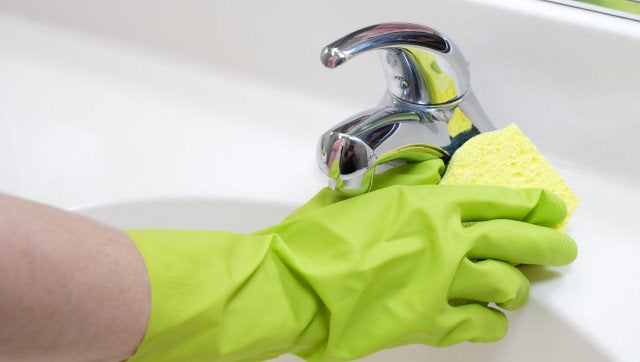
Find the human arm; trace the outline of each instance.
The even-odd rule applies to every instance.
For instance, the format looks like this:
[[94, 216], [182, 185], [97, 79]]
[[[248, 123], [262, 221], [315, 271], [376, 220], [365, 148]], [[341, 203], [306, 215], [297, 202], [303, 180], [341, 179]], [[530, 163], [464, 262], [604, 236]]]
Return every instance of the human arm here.
[[147, 325], [150, 306], [149, 282], [144, 263], [136, 247], [125, 233], [81, 216], [52, 207], [6, 195], [0, 193], [0, 305], [0, 360], [61, 361], [120, 361], [132, 355], [143, 336]]

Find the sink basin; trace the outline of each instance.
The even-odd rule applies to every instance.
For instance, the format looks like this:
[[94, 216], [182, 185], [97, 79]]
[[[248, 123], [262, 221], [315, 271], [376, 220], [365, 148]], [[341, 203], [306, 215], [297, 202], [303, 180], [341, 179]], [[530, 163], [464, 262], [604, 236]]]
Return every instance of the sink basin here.
[[470, 63], [473, 92], [498, 128], [515, 121], [556, 167], [582, 201], [567, 230], [581, 247], [575, 264], [561, 268], [528, 268], [525, 273], [533, 280], [529, 304], [508, 316], [512, 325], [505, 340], [492, 344], [464, 344], [444, 349], [415, 346], [380, 352], [370, 360], [430, 360], [537, 361], [541, 360], [634, 361], [640, 354], [640, 316], [634, 302], [640, 299], [639, 275], [640, 243], [636, 217], [640, 203], [639, 118], [635, 105], [640, 97], [640, 77], [637, 61], [640, 50], [640, 23], [538, 0], [405, 0], [403, 6], [390, 2], [351, 1], [207, 2], [192, 0], [89, 1], [61, 0], [54, 2], [0, 0], [0, 191], [77, 211], [122, 228], [202, 228], [249, 232], [276, 222], [314, 195], [327, 182], [315, 165], [314, 151], [318, 137], [331, 126], [350, 115], [375, 105], [386, 87], [377, 56], [362, 56], [338, 70], [325, 70], [318, 60], [321, 47], [362, 26], [391, 21], [415, 22], [439, 28], [453, 38]]

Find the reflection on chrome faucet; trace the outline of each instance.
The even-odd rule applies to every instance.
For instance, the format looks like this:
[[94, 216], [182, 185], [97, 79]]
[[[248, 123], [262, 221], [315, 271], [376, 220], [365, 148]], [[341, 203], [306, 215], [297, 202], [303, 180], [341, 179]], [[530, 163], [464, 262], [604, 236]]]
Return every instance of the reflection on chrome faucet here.
[[330, 178], [330, 186], [345, 194], [352, 195], [364, 193], [370, 189], [372, 177], [376, 166], [389, 163], [414, 162], [436, 157], [448, 160], [458, 147], [476, 134], [494, 129], [475, 97], [469, 85], [469, 73], [466, 61], [453, 42], [444, 35], [431, 28], [413, 24], [392, 23], [371, 26], [352, 33], [325, 47], [321, 54], [321, 60], [327, 67], [334, 68], [363, 52], [376, 49], [380, 51], [387, 84], [387, 92], [379, 106], [355, 115], [337, 125], [322, 136], [318, 148], [318, 161], [321, 168]]

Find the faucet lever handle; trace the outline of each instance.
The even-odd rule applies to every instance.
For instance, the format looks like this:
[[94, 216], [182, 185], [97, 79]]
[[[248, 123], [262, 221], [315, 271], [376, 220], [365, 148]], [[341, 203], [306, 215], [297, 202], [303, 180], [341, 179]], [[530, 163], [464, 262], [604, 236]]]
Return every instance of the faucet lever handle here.
[[[382, 50], [381, 58], [386, 77], [388, 92], [397, 99], [417, 105], [431, 105], [448, 103], [462, 97], [470, 88], [469, 72], [466, 61], [453, 42], [437, 30], [426, 26], [404, 23], [388, 23], [370, 26], [354, 32], [326, 46], [321, 52], [321, 61], [327, 68], [335, 68], [358, 54], [371, 50], [378, 49]], [[442, 76], [447, 77], [443, 83]]]

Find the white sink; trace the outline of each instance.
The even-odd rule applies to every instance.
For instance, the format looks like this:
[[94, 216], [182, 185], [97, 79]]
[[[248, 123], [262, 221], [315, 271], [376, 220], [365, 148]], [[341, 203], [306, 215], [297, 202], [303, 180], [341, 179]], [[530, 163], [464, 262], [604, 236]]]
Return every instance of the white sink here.
[[470, 62], [472, 86], [481, 104], [498, 128], [515, 121], [559, 170], [582, 201], [568, 229], [580, 246], [580, 255], [573, 265], [561, 268], [532, 268], [527, 271], [533, 282], [529, 304], [510, 315], [511, 328], [505, 340], [492, 344], [466, 344], [444, 349], [410, 347], [382, 352], [370, 358], [377, 360], [473, 360], [494, 361], [583, 360], [636, 360], [640, 354], [640, 316], [634, 302], [640, 299], [639, 275], [640, 243], [636, 217], [639, 211], [640, 145], [640, 118], [635, 107], [640, 96], [640, 23], [536, 0], [407, 0], [402, 3], [365, 1], [280, 2], [116, 1], [111, 2], [63, 0], [55, 2], [0, 0], [0, 191], [82, 212], [119, 227], [208, 228], [247, 232], [275, 223], [326, 184], [316, 167], [314, 152], [319, 135], [343, 118], [376, 104], [386, 85], [376, 56], [364, 56], [337, 70], [325, 70], [319, 62], [320, 47], [351, 31], [378, 22], [409, 21], [433, 26], [452, 36]]

